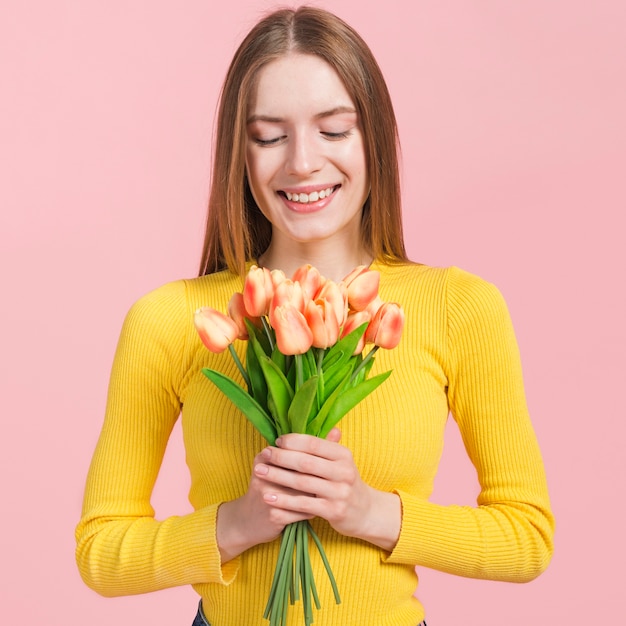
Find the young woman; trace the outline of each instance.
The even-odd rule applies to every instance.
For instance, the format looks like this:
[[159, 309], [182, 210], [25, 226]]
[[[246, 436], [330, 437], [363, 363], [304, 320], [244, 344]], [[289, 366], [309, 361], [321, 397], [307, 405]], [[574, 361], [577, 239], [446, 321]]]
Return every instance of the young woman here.
[[[357, 34], [338, 18], [317, 8], [273, 12], [250, 32], [233, 58], [221, 97], [207, 231], [200, 278], [168, 284], [137, 301], [126, 318], [114, 363], [105, 422], [88, 477], [82, 520], [77, 529], [77, 560], [85, 582], [104, 595], [134, 594], [191, 583], [202, 599], [195, 625], [261, 624], [282, 529], [291, 522], [310, 518], [322, 541], [341, 589], [342, 604], [336, 605], [319, 563], [314, 562], [322, 606], [317, 622], [327, 625], [417, 626], [426, 611], [416, 597], [416, 564], [464, 576], [513, 581], [530, 581], [546, 568], [552, 553], [553, 523], [540, 454], [527, 412], [517, 347], [505, 304], [494, 286], [456, 268], [438, 269], [408, 261], [403, 247], [395, 119], [386, 86], [372, 54]], [[398, 348], [378, 355], [375, 368], [394, 371], [388, 381], [357, 406], [325, 440], [292, 433], [269, 447], [237, 410], [200, 372], [204, 366], [237, 376], [229, 356], [206, 351], [193, 328], [193, 312], [202, 305], [224, 310], [251, 262], [289, 274], [306, 262], [337, 282], [359, 264], [379, 270], [381, 298], [401, 303], [406, 315], [405, 333]], [[476, 507], [435, 505], [429, 502], [449, 411], [458, 424], [481, 485]], [[149, 501], [170, 433], [181, 410], [194, 514], [157, 521]], [[301, 623], [301, 614], [294, 610], [289, 624]]]

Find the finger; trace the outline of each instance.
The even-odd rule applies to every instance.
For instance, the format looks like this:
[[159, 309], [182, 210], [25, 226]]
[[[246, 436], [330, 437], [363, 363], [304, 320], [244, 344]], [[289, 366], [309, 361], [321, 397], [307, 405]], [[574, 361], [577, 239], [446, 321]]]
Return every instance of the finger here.
[[[342, 480], [349, 478], [346, 474], [346, 468], [353, 465], [349, 452], [342, 460], [331, 459], [293, 449], [269, 448], [269, 456], [264, 458], [263, 462], [255, 465], [256, 475], [271, 481], [283, 475], [271, 471], [272, 468], [281, 469], [296, 474], [313, 476], [333, 481]], [[285, 484], [281, 479], [280, 484]]]
[[338, 444], [341, 438], [341, 432], [338, 427], [334, 427], [328, 434], [326, 438], [327, 441], [330, 441]]
[[301, 452], [333, 461], [347, 458], [350, 453], [345, 447], [330, 439], [323, 439], [311, 435], [297, 434], [293, 433], [282, 436], [276, 440], [275, 445], [277, 447], [272, 449], [272, 455], [276, 448], [280, 449]]
[[260, 464], [255, 467], [256, 477], [272, 485], [271, 489], [278, 488], [284, 492], [288, 490], [304, 495], [335, 499], [339, 499], [347, 497], [351, 488], [357, 481], [358, 474], [353, 464], [334, 463], [326, 461], [307, 455], [284, 451], [280, 451], [282, 457], [288, 457], [286, 464], [292, 468], [289, 468], [282, 464]]
[[285, 511], [289, 511], [303, 519], [309, 519], [322, 515], [324, 511], [324, 507], [321, 501], [314, 497], [302, 495], [295, 495], [271, 492], [264, 495], [265, 502], [275, 508]]

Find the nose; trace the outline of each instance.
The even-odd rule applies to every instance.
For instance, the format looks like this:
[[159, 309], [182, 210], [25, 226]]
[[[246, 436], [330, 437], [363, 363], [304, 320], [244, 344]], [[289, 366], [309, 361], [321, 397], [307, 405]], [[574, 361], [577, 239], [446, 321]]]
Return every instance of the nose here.
[[321, 169], [323, 158], [322, 152], [317, 137], [306, 132], [299, 132], [291, 136], [289, 141], [286, 168], [289, 175], [301, 177], [305, 177]]

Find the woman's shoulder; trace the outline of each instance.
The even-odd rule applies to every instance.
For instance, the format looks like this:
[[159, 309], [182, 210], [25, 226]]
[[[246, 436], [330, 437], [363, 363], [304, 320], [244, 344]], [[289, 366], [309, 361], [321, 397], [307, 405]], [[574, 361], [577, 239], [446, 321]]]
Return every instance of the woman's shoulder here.
[[408, 261], [406, 262], [386, 263], [376, 261], [370, 266], [381, 274], [381, 284], [388, 287], [405, 289], [409, 292], [415, 290], [422, 292], [426, 291], [441, 292], [471, 292], [482, 289], [493, 289], [493, 285], [484, 279], [472, 273], [455, 266], [437, 266]]
[[497, 310], [501, 313], [506, 311], [506, 304], [499, 289], [491, 282], [473, 273], [455, 266], [440, 267], [420, 263], [405, 262], [393, 264], [374, 263], [372, 267], [381, 273], [381, 297], [386, 300], [391, 300], [415, 307], [420, 310], [433, 307], [448, 316], [482, 315], [489, 311]]
[[225, 311], [229, 300], [235, 291], [241, 290], [242, 282], [237, 275], [225, 271], [194, 278], [184, 278], [168, 282], [140, 296], [131, 306], [126, 316], [125, 325], [126, 329], [141, 328], [145, 332], [152, 334], [178, 335], [189, 330], [193, 317], [193, 312], [204, 305]]
[[200, 306], [212, 306], [217, 309], [216, 303], [225, 298], [229, 299], [235, 291], [240, 291], [243, 283], [239, 276], [225, 270], [220, 272], [193, 278], [183, 278], [166, 283], [144, 294], [134, 303], [132, 309], [151, 309], [175, 306], [185, 306], [194, 310]]

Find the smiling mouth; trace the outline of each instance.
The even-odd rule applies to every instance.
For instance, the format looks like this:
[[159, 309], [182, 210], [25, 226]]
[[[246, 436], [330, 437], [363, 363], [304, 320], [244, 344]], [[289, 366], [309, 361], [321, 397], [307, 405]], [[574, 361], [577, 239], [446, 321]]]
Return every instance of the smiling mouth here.
[[333, 186], [335, 187], [330, 187], [309, 193], [292, 193], [280, 190], [278, 193], [290, 201], [305, 204], [318, 201], [328, 197], [337, 189], [338, 189], [340, 185]]

